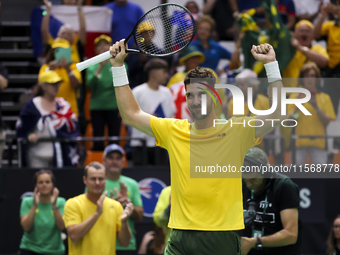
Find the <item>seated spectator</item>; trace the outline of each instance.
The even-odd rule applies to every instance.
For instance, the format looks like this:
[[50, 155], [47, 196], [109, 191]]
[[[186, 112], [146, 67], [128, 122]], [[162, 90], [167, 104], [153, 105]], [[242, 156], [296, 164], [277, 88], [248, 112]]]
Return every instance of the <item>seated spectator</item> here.
[[312, 46], [312, 42], [314, 38], [314, 27], [312, 23], [306, 20], [301, 20], [295, 25], [295, 29], [294, 38], [292, 38], [291, 43], [296, 49], [296, 53], [288, 65], [283, 72], [282, 75], [283, 78], [295, 78], [293, 79], [284, 79], [283, 83], [285, 87], [296, 87], [298, 83], [299, 72], [306, 61], [311, 61], [316, 63], [318, 67], [322, 69], [327, 67], [329, 57], [325, 48], [318, 44]]
[[[304, 104], [304, 106], [312, 115], [303, 115], [296, 106], [292, 104], [288, 105], [288, 114], [297, 121], [296, 131], [296, 135], [319, 136], [326, 135], [326, 129], [329, 122], [336, 119], [332, 103], [328, 94], [320, 92], [321, 73], [315, 63], [307, 63], [302, 68], [300, 72], [301, 84], [304, 88], [310, 91], [311, 97], [310, 101]], [[325, 139], [319, 138], [315, 139], [311, 138], [300, 138], [296, 140], [296, 165], [304, 165], [306, 160], [307, 154], [309, 154], [312, 164], [327, 164], [327, 153], [325, 145]], [[290, 95], [290, 98], [295, 99], [305, 96], [295, 93]]]
[[51, 254], [60, 255], [65, 253], [65, 248], [61, 236], [61, 232], [65, 227], [62, 217], [64, 213], [64, 207], [66, 200], [59, 196], [59, 191], [55, 186], [55, 180], [52, 172], [48, 170], [41, 170], [36, 172], [34, 178], [34, 185], [35, 187], [33, 197], [29, 196], [22, 199], [20, 210], [20, 222], [24, 232], [20, 245], [20, 255], [42, 255]]
[[49, 51], [46, 58], [46, 63], [40, 68], [39, 75], [50, 70], [54, 70], [61, 78], [62, 82], [61, 83], [60, 89], [57, 96], [59, 97], [63, 97], [66, 101], [70, 103], [73, 112], [78, 116], [78, 109], [76, 97], [76, 89], [78, 88], [82, 81], [81, 75], [77, 68], [75, 63], [69, 62], [69, 55], [64, 55], [57, 59], [57, 52], [60, 48], [65, 49], [71, 48], [67, 40], [61, 39], [57, 39], [53, 41], [52, 47]]
[[[262, 94], [259, 94], [256, 92], [260, 83], [260, 82], [257, 78], [257, 77], [256, 73], [249, 69], [245, 69], [235, 77], [236, 83], [237, 85], [241, 90], [244, 96], [244, 116], [254, 116], [254, 114], [249, 111], [248, 103], [248, 87], [252, 87], [253, 89], [253, 100], [252, 98], [253, 105], [256, 110], [267, 110], [270, 108], [269, 105], [269, 98]], [[233, 99], [230, 99], [229, 103], [228, 104], [228, 115], [227, 117], [228, 119], [234, 116], [233, 113]], [[238, 115], [235, 117], [243, 117], [239, 115]]]
[[339, 255], [340, 253], [340, 215], [338, 215], [335, 219], [329, 235], [327, 245], [327, 250], [326, 254], [329, 255]]
[[55, 142], [38, 142], [40, 138], [69, 138], [78, 136], [78, 122], [76, 116], [72, 111], [69, 103], [62, 98], [57, 97], [58, 92], [61, 85], [62, 78], [54, 71], [47, 71], [39, 75], [39, 87], [37, 96], [30, 100], [23, 108], [20, 113], [16, 126], [18, 138], [28, 138], [29, 144], [22, 143], [22, 166], [38, 168], [55, 166], [59, 167], [76, 165], [78, 162], [78, 156], [76, 152], [75, 144]]
[[[63, 3], [65, 5], [78, 5], [79, 29], [77, 35], [72, 28], [68, 25], [64, 25], [60, 27], [57, 37], [63, 39], [67, 40], [71, 46], [72, 53], [71, 58], [72, 62], [77, 63], [81, 61], [83, 57], [85, 49], [86, 41], [86, 26], [85, 17], [82, 8], [83, 0], [64, 0]], [[46, 7], [46, 13], [42, 21], [41, 27], [42, 41], [46, 48], [46, 52], [48, 52], [52, 45], [54, 40], [52, 36], [49, 32], [49, 26], [51, 11], [52, 7], [53, 7], [51, 2], [47, 0], [43, 0]]]
[[138, 255], [162, 255], [164, 251], [166, 245], [164, 243], [165, 237], [163, 228], [162, 228], [155, 226], [154, 230], [152, 231], [147, 232], [143, 237], [140, 247], [138, 251]]
[[[1, 62], [0, 63], [0, 92], [5, 89], [8, 85], [8, 72], [6, 68], [6, 67], [3, 66]], [[5, 132], [3, 126], [1, 111], [1, 108], [0, 110], [0, 140], [4, 140], [5, 138]], [[5, 143], [4, 141], [0, 141], [0, 166], [1, 168], [2, 160], [2, 156], [3, 150]]]
[[[321, 39], [321, 37], [325, 37], [327, 42], [327, 51], [330, 57], [329, 60], [328, 65], [326, 69], [327, 77], [336, 78], [340, 78], [340, 44], [339, 40], [340, 34], [340, 27], [338, 19], [332, 21], [328, 21], [324, 23], [324, 21], [329, 14], [338, 15], [336, 16], [340, 17], [340, 4], [336, 5], [329, 3], [325, 5], [322, 5], [320, 18], [317, 21], [315, 28], [314, 35], [316, 39]], [[340, 96], [340, 87], [337, 83], [333, 84], [329, 84], [331, 83], [325, 85], [324, 91], [330, 95], [336, 114], [338, 113], [339, 102]]]
[[[138, 103], [143, 111], [158, 117], [165, 118], [172, 118], [176, 112], [176, 108], [170, 90], [163, 86], [168, 78], [168, 64], [164, 60], [157, 58], [152, 58], [145, 66], [144, 70], [148, 75], [148, 81], [134, 88], [132, 91]], [[151, 137], [136, 129], [132, 128], [131, 138], [142, 138], [146, 139], [146, 143], [148, 155], [148, 163], [152, 165], [168, 165], [168, 155], [167, 151], [160, 147], [156, 147], [155, 138]], [[141, 141], [137, 140], [131, 140], [130, 144], [132, 148], [133, 161], [134, 165], [141, 165], [143, 161], [143, 149]]]
[[165, 227], [165, 246], [166, 246], [172, 229], [168, 228], [168, 224], [170, 215], [171, 203], [171, 186], [167, 186], [169, 187], [166, 187], [162, 190], [157, 202], [153, 215], [153, 219], [156, 225], [161, 228]]
[[233, 58], [231, 52], [221, 46], [211, 38], [212, 35], [215, 30], [216, 24], [214, 20], [208, 15], [204, 15], [198, 19], [196, 23], [197, 33], [197, 39], [190, 44], [197, 47], [197, 49], [203, 53], [205, 57], [205, 61], [199, 66], [210, 68], [216, 72], [218, 65], [220, 59], [228, 59], [231, 61], [229, 65], [231, 69], [237, 69], [239, 66], [239, 56]]
[[[232, 0], [228, 1], [222, 0], [210, 0], [205, 3], [203, 10], [203, 14], [212, 16], [211, 17], [215, 20], [216, 24], [216, 31], [218, 40], [233, 40], [235, 35], [234, 22], [237, 15], [237, 5], [235, 2], [235, 10], [233, 11], [230, 3]], [[235, 11], [235, 17], [233, 14]]]
[[296, 20], [295, 6], [293, 0], [275, 0], [277, 7], [278, 11], [280, 14], [282, 21], [287, 27], [289, 30], [293, 30]]
[[[86, 86], [91, 89], [91, 97], [90, 104], [91, 120], [93, 131], [93, 137], [100, 137], [104, 136], [105, 125], [107, 124], [109, 136], [119, 136], [120, 132], [121, 123], [115, 95], [115, 91], [113, 87], [112, 74], [110, 61], [107, 60], [92, 66], [87, 69], [87, 77]], [[101, 35], [95, 39], [94, 43], [95, 45], [95, 51], [97, 55], [108, 51], [112, 43], [111, 38], [105, 35]], [[94, 142], [93, 151], [104, 151], [104, 142]]]
[[193, 45], [189, 45], [189, 46], [185, 48], [182, 52], [182, 56], [179, 60], [179, 65], [185, 65], [185, 69], [184, 71], [175, 73], [170, 79], [167, 84], [167, 87], [172, 91], [176, 88], [171, 86], [180, 82], [183, 82], [185, 77], [186, 73], [192, 69], [196, 68], [200, 63], [204, 62], [205, 58], [204, 54], [200, 51], [199, 51], [197, 47]]

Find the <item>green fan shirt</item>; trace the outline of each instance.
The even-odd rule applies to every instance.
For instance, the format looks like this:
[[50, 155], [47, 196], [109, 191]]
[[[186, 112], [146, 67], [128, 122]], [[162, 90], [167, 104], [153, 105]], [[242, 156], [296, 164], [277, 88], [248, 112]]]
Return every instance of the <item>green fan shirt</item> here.
[[[37, 207], [33, 225], [31, 229], [27, 233], [25, 230], [21, 240], [20, 249], [28, 250], [37, 253], [49, 255], [57, 255], [64, 254], [65, 248], [61, 236], [61, 232], [56, 225], [53, 211], [51, 203], [42, 203], [40, 202]], [[22, 201], [20, 211], [20, 217], [28, 214], [30, 210], [33, 205], [33, 197], [25, 197]], [[58, 197], [56, 203], [62, 215], [64, 214], [64, 206], [66, 201], [64, 198]]]

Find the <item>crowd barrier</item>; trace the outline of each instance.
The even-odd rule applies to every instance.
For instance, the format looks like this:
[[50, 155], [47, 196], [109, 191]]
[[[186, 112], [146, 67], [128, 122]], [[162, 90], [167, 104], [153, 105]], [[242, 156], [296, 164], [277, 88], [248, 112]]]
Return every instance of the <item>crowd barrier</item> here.
[[[303, 223], [302, 240], [302, 250], [304, 255], [309, 254], [325, 254], [326, 242], [333, 220], [336, 215], [340, 214], [340, 204], [334, 196], [339, 193], [339, 179], [333, 179], [293, 179], [294, 182], [298, 184], [300, 191], [300, 217]], [[33, 174], [38, 169], [25, 169], [9, 168], [0, 170], [0, 254], [13, 254], [17, 252], [22, 234], [19, 212], [22, 197], [33, 192]], [[123, 169], [123, 174], [135, 179], [139, 184], [142, 197], [145, 214], [142, 222], [136, 224], [137, 236], [137, 243], [139, 245], [144, 234], [153, 228], [153, 224], [151, 215], [161, 189], [170, 184], [170, 179], [169, 168], [165, 167], [137, 167]], [[84, 192], [84, 185], [82, 181], [83, 172], [83, 168], [65, 168], [52, 170], [56, 177], [56, 185], [60, 191], [60, 196], [67, 199], [78, 195]]]

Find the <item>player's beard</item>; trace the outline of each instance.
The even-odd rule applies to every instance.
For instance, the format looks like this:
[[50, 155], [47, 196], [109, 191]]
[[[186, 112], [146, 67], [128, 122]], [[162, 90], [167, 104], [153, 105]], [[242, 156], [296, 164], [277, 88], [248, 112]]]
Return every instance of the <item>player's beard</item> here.
[[206, 115], [202, 115], [201, 113], [201, 109], [200, 108], [199, 112], [196, 110], [194, 109], [203, 107], [201, 105], [199, 106], [193, 107], [189, 107], [189, 109], [191, 113], [191, 114], [195, 120], [202, 120], [208, 117], [210, 114], [212, 110], [212, 104], [208, 104], [207, 107], [207, 113]]

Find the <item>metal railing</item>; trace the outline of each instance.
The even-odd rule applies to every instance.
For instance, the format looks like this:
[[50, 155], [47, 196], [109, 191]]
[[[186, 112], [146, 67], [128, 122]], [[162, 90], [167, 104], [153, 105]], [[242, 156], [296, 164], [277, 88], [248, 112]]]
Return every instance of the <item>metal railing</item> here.
[[[85, 160], [86, 152], [86, 148], [85, 143], [88, 142], [106, 142], [104, 141], [113, 142], [126, 141], [137, 140], [141, 141], [142, 145], [143, 160], [142, 164], [147, 165], [148, 160], [148, 156], [146, 144], [146, 140], [143, 138], [120, 137], [116, 136], [113, 136], [111, 137], [86, 137], [64, 138], [41, 138], [36, 142], [46, 142], [75, 143], [80, 143], [79, 151], [81, 154], [85, 154], [83, 160], [79, 160], [81, 161], [81, 166], [85, 166], [83, 164]], [[26, 138], [17, 138], [18, 150], [18, 167], [22, 167], [22, 157], [25, 155], [22, 155], [22, 145], [25, 144], [29, 143], [28, 139]]]
[[339, 138], [340, 140], [340, 136], [328, 135], [291, 135], [290, 139], [291, 143], [291, 162], [292, 164], [296, 164], [296, 140], [299, 139], [303, 138], [316, 139], [320, 138], [323, 139], [330, 139]]

